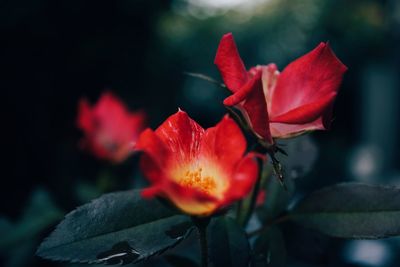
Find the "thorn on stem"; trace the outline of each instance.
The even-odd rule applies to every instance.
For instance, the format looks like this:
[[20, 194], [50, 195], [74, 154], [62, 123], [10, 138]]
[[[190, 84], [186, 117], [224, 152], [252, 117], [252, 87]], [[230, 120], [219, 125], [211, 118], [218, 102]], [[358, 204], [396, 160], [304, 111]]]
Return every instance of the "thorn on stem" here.
[[288, 189], [285, 183], [284, 178], [283, 172], [282, 170], [282, 166], [278, 159], [276, 159], [275, 154], [277, 150], [278, 152], [280, 148], [275, 147], [275, 151], [273, 152], [269, 152], [272, 162], [275, 175], [276, 175], [281, 185], [283, 187], [286, 192]]

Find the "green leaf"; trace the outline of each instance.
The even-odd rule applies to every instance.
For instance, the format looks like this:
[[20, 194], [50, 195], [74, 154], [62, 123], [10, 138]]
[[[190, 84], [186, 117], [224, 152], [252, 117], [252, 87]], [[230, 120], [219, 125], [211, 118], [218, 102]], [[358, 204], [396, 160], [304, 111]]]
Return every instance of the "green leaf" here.
[[[180, 259], [185, 259], [189, 261], [184, 264], [181, 264], [177, 263], [176, 266], [191, 266], [193, 265], [200, 266], [201, 262], [199, 238], [198, 232], [195, 228], [191, 233], [186, 239], [182, 241], [179, 245], [165, 253], [163, 257], [172, 265]], [[191, 264], [188, 263], [190, 260]]]
[[39, 188], [34, 191], [24, 210], [23, 214], [17, 223], [11, 226], [8, 226], [9, 230], [1, 230], [5, 226], [0, 227], [1, 238], [0, 241], [0, 250], [10, 250], [14, 247], [18, 246], [22, 243], [29, 241], [35, 237], [50, 226], [57, 222], [64, 214], [56, 207], [48, 193], [42, 189]]
[[164, 257], [168, 263], [172, 266], [177, 267], [181, 266], [190, 267], [198, 267], [199, 265], [195, 262], [193, 261], [189, 258], [178, 255], [170, 254], [172, 255], [167, 255]]
[[228, 266], [237, 267], [248, 266], [250, 254], [249, 249], [249, 244], [245, 233], [241, 227], [237, 223], [234, 219], [227, 217], [221, 217], [211, 222], [211, 223], [208, 229], [209, 251], [211, 264], [212, 262], [214, 266]]
[[47, 259], [83, 263], [123, 264], [140, 261], [174, 246], [186, 237], [192, 227], [192, 223], [188, 217], [176, 214], [156, 200], [147, 201], [141, 198], [139, 190], [126, 191], [107, 194], [80, 207], [68, 214], [55, 230], [39, 247], [37, 255]]
[[296, 205], [289, 215], [290, 218], [306, 227], [317, 230], [328, 235], [342, 238], [371, 239], [382, 238], [396, 235], [400, 235], [400, 189], [392, 187], [375, 186], [356, 183], [343, 183], [322, 189], [313, 193]]
[[285, 242], [282, 234], [280, 230], [277, 226], [271, 226], [268, 230], [264, 231], [256, 240], [253, 247], [252, 266], [257, 267], [282, 267], [286, 266], [286, 251]]

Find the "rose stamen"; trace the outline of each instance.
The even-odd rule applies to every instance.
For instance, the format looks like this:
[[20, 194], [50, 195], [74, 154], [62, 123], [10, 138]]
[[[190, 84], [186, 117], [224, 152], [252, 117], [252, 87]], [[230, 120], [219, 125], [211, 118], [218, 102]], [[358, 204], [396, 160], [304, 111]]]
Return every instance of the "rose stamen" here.
[[202, 173], [202, 168], [200, 168], [194, 171], [186, 171], [185, 176], [180, 179], [179, 180], [179, 184], [185, 187], [193, 188], [210, 195], [211, 194], [216, 190], [216, 183], [214, 177], [210, 176], [203, 176]]

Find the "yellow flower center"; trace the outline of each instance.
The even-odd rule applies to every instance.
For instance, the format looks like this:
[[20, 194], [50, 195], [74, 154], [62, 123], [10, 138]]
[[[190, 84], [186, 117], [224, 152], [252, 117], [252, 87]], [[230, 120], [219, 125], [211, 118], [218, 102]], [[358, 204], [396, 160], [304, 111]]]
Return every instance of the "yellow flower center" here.
[[194, 188], [200, 191], [209, 195], [212, 195], [215, 191], [217, 187], [214, 177], [210, 176], [203, 176], [202, 173], [202, 168], [198, 168], [198, 169], [194, 171], [189, 171], [189, 170], [184, 174], [185, 175], [178, 180], [179, 184], [185, 187]]

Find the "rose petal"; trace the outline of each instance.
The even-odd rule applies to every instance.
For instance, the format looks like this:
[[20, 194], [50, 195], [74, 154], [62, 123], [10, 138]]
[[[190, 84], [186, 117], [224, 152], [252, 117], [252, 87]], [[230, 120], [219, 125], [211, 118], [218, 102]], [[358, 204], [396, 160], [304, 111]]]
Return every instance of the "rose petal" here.
[[100, 131], [102, 131], [112, 138], [114, 142], [121, 143], [126, 143], [130, 142], [135, 133], [135, 129], [132, 129], [132, 125], [130, 119], [131, 115], [121, 100], [109, 92], [102, 93], [102, 95], [97, 104], [94, 108], [94, 118]]
[[320, 130], [324, 130], [328, 129], [325, 123], [324, 122], [323, 117], [319, 117], [314, 121], [309, 123], [301, 124], [292, 124], [276, 123], [272, 123], [270, 124], [271, 134], [276, 138], [291, 138], [305, 133], [309, 131]]
[[[337, 91], [342, 80], [342, 76], [347, 69], [334, 54], [328, 44], [322, 43], [312, 51], [289, 64], [283, 71], [278, 78], [277, 84], [271, 99], [270, 116], [275, 118], [299, 107], [318, 101], [325, 96]], [[321, 114], [314, 114], [313, 116], [309, 115], [309, 117], [317, 117]], [[317, 110], [313, 113], [316, 113], [321, 110]]]
[[237, 166], [235, 171], [231, 178], [231, 186], [228, 191], [229, 196], [227, 198], [228, 201], [231, 201], [243, 198], [248, 194], [249, 194], [253, 187], [258, 177], [259, 167], [258, 169], [258, 164], [256, 159], [258, 155], [254, 153], [249, 153], [243, 158]]
[[87, 99], [81, 99], [79, 102], [78, 108], [78, 112], [77, 123], [78, 127], [87, 133], [92, 131], [93, 130], [92, 115], [90, 104], [88, 103]]
[[164, 187], [163, 192], [164, 196], [174, 203], [177, 207], [186, 213], [193, 215], [204, 216], [208, 215], [212, 213], [221, 206], [221, 201], [212, 196], [203, 193], [199, 191], [192, 188], [184, 187], [176, 183], [170, 182], [169, 185]]
[[200, 148], [201, 139], [204, 133], [204, 129], [193, 120], [183, 111], [179, 110], [178, 112], [171, 116], [160, 126], [159, 126], [155, 132], [162, 141], [169, 149], [171, 151], [174, 158], [175, 164], [185, 163], [189, 162], [197, 156]]
[[241, 112], [251, 129], [256, 135], [270, 143], [273, 143], [269, 128], [269, 122], [266, 99], [264, 95], [262, 84], [262, 71], [260, 68], [255, 74], [253, 78], [246, 83], [241, 89], [234, 94], [224, 100], [224, 104], [229, 106], [231, 104], [235, 105]]
[[90, 106], [86, 99], [80, 100], [78, 113], [77, 125], [85, 132], [85, 137], [81, 142], [82, 147], [91, 151], [97, 157], [117, 163], [121, 162], [127, 158], [133, 151], [133, 145], [141, 132], [145, 126], [145, 116], [143, 112], [134, 113], [130, 113], [123, 103], [110, 92], [105, 92], [93, 107]]
[[[229, 118], [228, 116], [224, 116], [224, 118], [214, 127], [207, 129], [203, 137], [201, 144], [201, 150], [200, 155], [203, 155], [203, 157], [211, 157], [215, 159], [216, 163], [221, 165], [225, 167], [230, 167], [235, 165], [242, 157], [246, 149], [247, 143], [240, 129], [233, 119]], [[228, 169], [227, 171], [232, 171]]]
[[146, 129], [140, 136], [136, 145], [136, 151], [142, 151], [143, 153], [140, 160], [140, 165], [141, 169], [146, 177], [153, 183], [157, 183], [162, 181], [165, 177], [165, 169], [171, 157], [171, 152], [167, 146], [163, 142], [151, 129]]
[[259, 136], [264, 140], [271, 144], [274, 143], [273, 142], [269, 127], [269, 121], [267, 105], [262, 87], [261, 80], [260, 78], [259, 82], [260, 81], [251, 93], [249, 93], [246, 99], [242, 105], [237, 105], [244, 115], [249, 124], [251, 129], [255, 134]]
[[143, 189], [141, 192], [141, 196], [144, 198], [149, 199], [154, 197], [158, 195], [162, 192], [162, 187], [158, 185], [154, 185], [156, 186], [151, 186]]
[[256, 87], [260, 86], [261, 75], [262, 75], [261, 71], [257, 71], [255, 75], [250, 79], [238, 90], [235, 93], [224, 99], [223, 104], [227, 106], [233, 106], [238, 104], [247, 98], [248, 96], [255, 88]]
[[243, 84], [247, 81], [247, 74], [246, 69], [241, 59], [236, 46], [232, 33], [228, 33], [223, 36], [220, 42], [216, 55], [214, 62], [217, 66], [221, 74], [223, 80], [227, 87], [233, 92], [235, 92], [241, 88]]
[[270, 122], [282, 123], [293, 124], [304, 124], [309, 123], [314, 121], [328, 110], [328, 108], [333, 102], [336, 96], [337, 92], [331, 92], [317, 101], [301, 106], [290, 111], [277, 117], [270, 119]]

